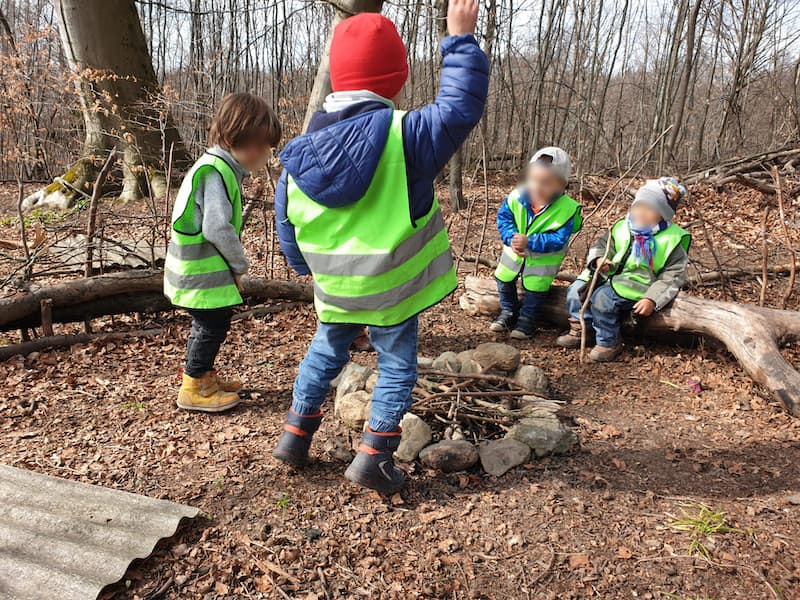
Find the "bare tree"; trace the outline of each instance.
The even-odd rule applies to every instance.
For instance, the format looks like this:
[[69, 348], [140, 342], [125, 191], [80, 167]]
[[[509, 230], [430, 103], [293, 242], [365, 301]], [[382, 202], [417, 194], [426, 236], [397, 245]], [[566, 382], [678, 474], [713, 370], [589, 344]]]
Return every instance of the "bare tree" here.
[[104, 160], [110, 148], [115, 145], [122, 148], [123, 188], [120, 197], [124, 199], [137, 199], [145, 195], [162, 195], [165, 188], [164, 146], [177, 148], [176, 160], [185, 162], [180, 138], [167, 109], [159, 103], [160, 90], [137, 11], [133, 0], [59, 0], [56, 5], [62, 44], [81, 105], [85, 130], [85, 139], [81, 158], [72, 165], [64, 175], [26, 199], [25, 206], [53, 205], [65, 207], [78, 195], [93, 178], [99, 161]]

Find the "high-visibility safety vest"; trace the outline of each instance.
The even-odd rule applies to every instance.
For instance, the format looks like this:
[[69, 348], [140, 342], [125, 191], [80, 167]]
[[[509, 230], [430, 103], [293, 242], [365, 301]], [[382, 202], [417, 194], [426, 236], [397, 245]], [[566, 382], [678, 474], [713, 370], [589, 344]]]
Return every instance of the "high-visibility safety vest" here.
[[298, 246], [313, 275], [316, 312], [321, 322], [389, 326], [401, 323], [437, 303], [454, 291], [457, 283], [448, 236], [438, 202], [435, 196], [429, 213], [414, 223], [410, 211], [402, 128], [404, 112], [394, 111], [387, 140], [372, 180], [365, 194], [356, 202], [342, 207], [330, 208], [316, 202], [303, 191], [290, 175], [287, 181], [287, 217], [294, 227]]
[[[553, 252], [537, 253], [527, 250], [525, 257], [519, 256], [510, 246], [504, 246], [495, 274], [496, 278], [504, 282], [512, 282], [521, 274], [523, 287], [528, 291], [541, 292], [548, 291], [558, 272], [566, 254], [566, 247]], [[549, 205], [533, 219], [530, 218], [528, 210], [521, 200], [521, 191], [517, 189], [510, 193], [507, 198], [508, 205], [512, 212], [518, 231], [528, 236], [549, 232], [558, 231], [573, 219], [573, 234], [579, 231], [582, 225], [581, 206], [565, 193]]]
[[652, 271], [649, 264], [642, 264], [634, 257], [631, 251], [632, 236], [626, 219], [622, 219], [613, 226], [611, 234], [614, 245], [615, 255], [610, 259], [616, 269], [610, 277], [610, 282], [615, 292], [620, 296], [628, 300], [637, 301], [642, 299], [665, 266], [670, 256], [678, 246], [683, 247], [684, 251], [688, 252], [691, 242], [691, 234], [674, 223], [654, 235], [656, 247], [654, 253]]
[[206, 152], [193, 166], [185, 178], [178, 192], [173, 216], [172, 233], [165, 261], [164, 292], [174, 306], [192, 309], [212, 309], [233, 306], [242, 303], [242, 298], [237, 288], [230, 267], [214, 245], [207, 241], [195, 223], [195, 205], [194, 196], [200, 180], [211, 171], [215, 171], [222, 177], [232, 209], [231, 223], [239, 236], [242, 228], [242, 203], [240, 186], [230, 165], [221, 158]]

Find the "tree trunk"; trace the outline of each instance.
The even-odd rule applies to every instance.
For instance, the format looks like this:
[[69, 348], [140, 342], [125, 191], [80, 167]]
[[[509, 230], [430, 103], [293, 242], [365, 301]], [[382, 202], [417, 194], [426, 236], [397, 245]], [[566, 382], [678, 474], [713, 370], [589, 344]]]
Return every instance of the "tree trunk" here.
[[160, 91], [134, 0], [57, 0], [56, 7], [62, 44], [81, 105], [85, 129], [85, 139], [82, 155], [59, 179], [25, 199], [25, 208], [43, 207], [66, 208], [88, 187], [112, 146], [116, 146], [121, 149], [123, 178], [121, 200], [135, 200], [144, 196], [159, 197], [165, 193], [165, 156], [173, 144], [176, 166], [186, 165], [188, 158]]
[[312, 115], [321, 108], [326, 97], [331, 91], [329, 55], [334, 29], [340, 22], [350, 16], [363, 12], [381, 12], [383, 0], [343, 0], [339, 3], [335, 3], [337, 9], [330, 26], [330, 30], [325, 49], [314, 80], [303, 125], [303, 131], [306, 131]]
[[[449, 174], [448, 175], [448, 191], [450, 196], [452, 208], [455, 213], [467, 207], [463, 192], [463, 147], [459, 147], [448, 163]], [[447, 34], [447, 22], [446, 17], [448, 10], [448, 0], [437, 0], [436, 3], [439, 43]]]
[[[726, 347], [755, 382], [764, 386], [795, 416], [800, 416], [800, 374], [784, 359], [779, 345], [800, 339], [800, 313], [759, 307], [752, 305], [706, 300], [681, 293], [668, 308], [640, 321], [635, 327], [634, 332], [647, 337], [662, 339], [676, 334], [693, 335], [716, 340]], [[461, 307], [471, 315], [492, 315], [500, 310], [495, 282], [486, 278], [466, 277], [465, 292], [459, 300]], [[544, 317], [549, 321], [559, 325], [567, 326], [566, 287], [556, 286], [551, 289], [549, 298], [544, 308]]]
[[[0, 299], [0, 331], [36, 326], [41, 323], [41, 300], [52, 299], [52, 322], [76, 322], [102, 315], [171, 310], [171, 305], [162, 294], [163, 276], [162, 271], [144, 270], [108, 274], [76, 280], [17, 294]], [[262, 299], [284, 299], [310, 302], [312, 297], [311, 285], [289, 281], [276, 281], [260, 278], [244, 277], [245, 295]]]

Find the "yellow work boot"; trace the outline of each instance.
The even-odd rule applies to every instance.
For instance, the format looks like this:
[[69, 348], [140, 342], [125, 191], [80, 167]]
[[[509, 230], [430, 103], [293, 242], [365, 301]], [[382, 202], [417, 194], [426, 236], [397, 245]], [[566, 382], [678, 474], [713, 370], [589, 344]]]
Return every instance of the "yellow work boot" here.
[[239, 404], [240, 400], [237, 394], [222, 390], [210, 372], [199, 378], [192, 378], [183, 372], [181, 385], [177, 402], [178, 407], [187, 410], [206, 412], [221, 412], [229, 409]]
[[243, 385], [242, 381], [235, 377], [222, 377], [216, 370], [212, 370], [209, 375], [214, 379], [221, 390], [227, 392], [232, 392], [237, 393], [242, 389]]

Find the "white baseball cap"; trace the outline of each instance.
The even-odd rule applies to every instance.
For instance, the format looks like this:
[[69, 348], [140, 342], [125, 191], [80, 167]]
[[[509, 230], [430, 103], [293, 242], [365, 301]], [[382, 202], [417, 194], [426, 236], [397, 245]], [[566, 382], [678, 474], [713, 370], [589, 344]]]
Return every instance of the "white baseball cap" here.
[[545, 166], [554, 172], [565, 182], [569, 181], [571, 174], [571, 160], [566, 151], [558, 147], [546, 147], [537, 151], [530, 160], [530, 165], [537, 164]]

